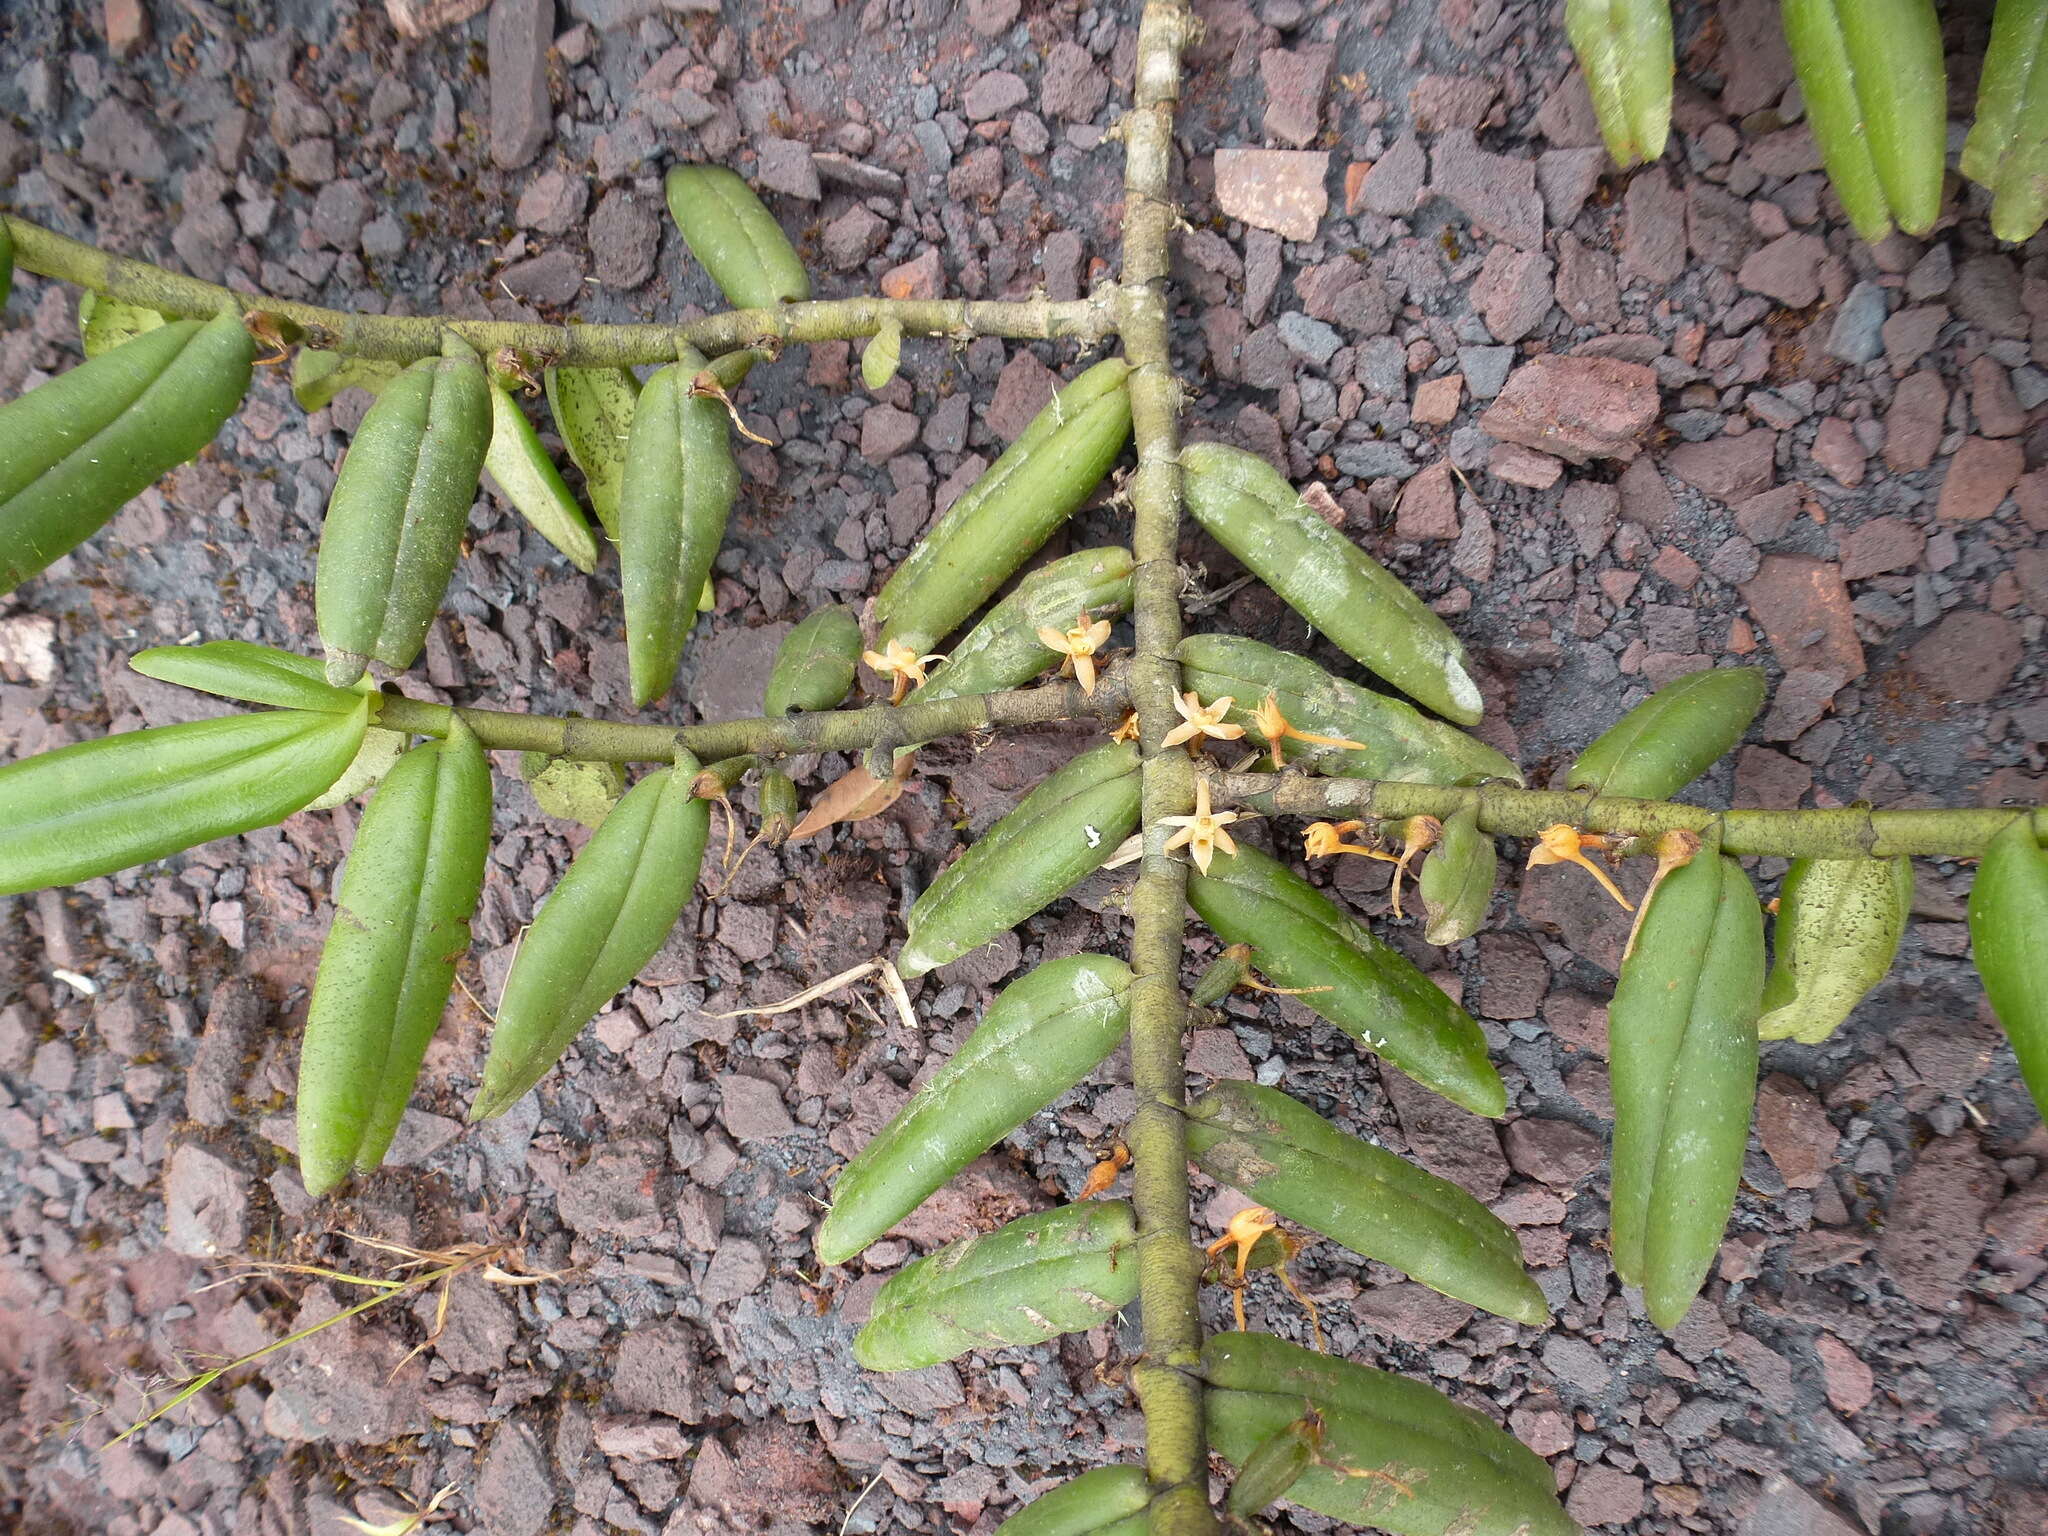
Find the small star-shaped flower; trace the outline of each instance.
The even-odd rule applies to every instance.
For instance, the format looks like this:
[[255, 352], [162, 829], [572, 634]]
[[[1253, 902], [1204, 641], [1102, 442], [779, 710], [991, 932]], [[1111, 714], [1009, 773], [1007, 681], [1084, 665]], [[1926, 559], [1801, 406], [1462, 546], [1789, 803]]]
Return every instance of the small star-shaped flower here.
[[1192, 815], [1163, 817], [1163, 823], [1180, 828], [1164, 845], [1167, 853], [1185, 845], [1201, 873], [1207, 875], [1215, 850], [1219, 847], [1233, 855], [1237, 853], [1236, 844], [1225, 828], [1241, 818], [1234, 811], [1212, 812], [1207, 781], [1198, 778], [1196, 788], [1196, 806]]
[[1658, 861], [1655, 872], [1634, 919], [1624, 950], [1623, 959], [1628, 959], [1659, 887], [1670, 874], [1690, 863], [1704, 845], [1698, 834], [1688, 829], [1678, 828], [1663, 832], [1657, 844]]
[[1040, 628], [1036, 633], [1042, 644], [1066, 657], [1061, 670], [1063, 676], [1070, 673], [1078, 679], [1085, 693], [1092, 696], [1096, 682], [1096, 666], [1093, 658], [1110, 636], [1112, 624], [1108, 619], [1090, 621], [1084, 610], [1077, 615], [1076, 626], [1063, 632], [1049, 626]]
[[1537, 846], [1532, 849], [1525, 867], [1530, 868], [1565, 862], [1577, 864], [1591, 873], [1607, 893], [1627, 912], [1636, 910], [1605, 872], [1584, 855], [1583, 848], [1604, 849], [1610, 846], [1609, 838], [1599, 834], [1583, 833], [1567, 824], [1555, 824], [1542, 830]]
[[1269, 745], [1275, 770], [1284, 766], [1281, 743], [1290, 739], [1327, 747], [1366, 750], [1363, 744], [1343, 738], [1330, 737], [1302, 731], [1292, 725], [1281, 710], [1275, 693], [1269, 692], [1252, 712], [1253, 726]]
[[1343, 841], [1344, 834], [1360, 830], [1365, 823], [1357, 820], [1348, 820], [1342, 823], [1314, 822], [1303, 831], [1304, 856], [1311, 859], [1347, 853], [1388, 862], [1398, 862], [1396, 856], [1376, 849]]
[[946, 658], [940, 654], [918, 655], [900, 640], [891, 638], [882, 652], [868, 650], [863, 652], [863, 661], [878, 673], [892, 679], [892, 703], [899, 703], [913, 686], [922, 686], [927, 680], [927, 669], [930, 664], [941, 662]]
[[1184, 742], [1192, 743], [1202, 739], [1235, 740], [1244, 736], [1244, 727], [1224, 720], [1234, 701], [1232, 696], [1222, 696], [1205, 707], [1195, 692], [1190, 691], [1175, 698], [1175, 706], [1184, 722], [1170, 730], [1161, 741], [1162, 749]]
[[1140, 738], [1140, 721], [1136, 711], [1132, 710], [1127, 712], [1111, 736], [1112, 742], [1137, 742]]

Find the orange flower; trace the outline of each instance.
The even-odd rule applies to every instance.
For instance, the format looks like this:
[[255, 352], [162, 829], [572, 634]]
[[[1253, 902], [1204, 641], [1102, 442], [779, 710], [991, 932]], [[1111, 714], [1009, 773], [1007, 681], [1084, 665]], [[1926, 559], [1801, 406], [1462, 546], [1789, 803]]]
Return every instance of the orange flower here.
[[1192, 744], [1204, 739], [1233, 740], [1241, 738], [1245, 734], [1243, 726], [1225, 722], [1225, 717], [1234, 701], [1232, 696], [1223, 696], [1205, 707], [1195, 692], [1190, 691], [1175, 698], [1175, 706], [1184, 722], [1169, 731], [1161, 742], [1162, 749], [1185, 742]]
[[1442, 831], [1441, 823], [1435, 818], [1427, 815], [1418, 815], [1408, 819], [1403, 826], [1404, 842], [1403, 851], [1395, 862], [1396, 868], [1392, 883], [1391, 900], [1392, 912], [1397, 919], [1403, 917], [1401, 898], [1402, 880], [1413, 858], [1435, 844]]
[[1130, 1162], [1130, 1154], [1127, 1146], [1119, 1140], [1114, 1146], [1109, 1156], [1096, 1163], [1076, 1198], [1078, 1202], [1098, 1197], [1112, 1186], [1120, 1173]]
[[1279, 707], [1276, 693], [1269, 692], [1252, 713], [1254, 727], [1269, 744], [1273, 765], [1276, 770], [1284, 766], [1281, 743], [1288, 739], [1329, 747], [1366, 750], [1363, 744], [1346, 739], [1319, 735], [1298, 730], [1287, 719]]
[[1658, 865], [1632, 925], [1623, 956], [1625, 962], [1632, 953], [1635, 941], [1659, 886], [1669, 874], [1691, 862], [1702, 846], [1702, 841], [1696, 833], [1686, 829], [1673, 829], [1662, 834], [1657, 845]]
[[1316, 1348], [1322, 1350], [1323, 1342], [1317, 1311], [1312, 1301], [1297, 1288], [1286, 1266], [1300, 1249], [1301, 1243], [1280, 1230], [1274, 1212], [1261, 1206], [1249, 1206], [1233, 1215], [1223, 1236], [1206, 1246], [1205, 1255], [1215, 1259], [1226, 1250], [1234, 1250], [1231, 1274], [1222, 1282], [1231, 1289], [1236, 1326], [1240, 1332], [1247, 1328], [1243, 1299], [1247, 1267], [1255, 1249], [1269, 1233], [1280, 1246], [1282, 1257], [1272, 1266], [1284, 1286], [1303, 1307], [1309, 1319]]
[[1238, 812], [1228, 811], [1212, 813], [1208, 785], [1206, 779], [1197, 779], [1196, 804], [1193, 815], [1162, 817], [1162, 823], [1180, 828], [1163, 846], [1169, 852], [1186, 845], [1199, 870], [1206, 875], [1217, 846], [1234, 855], [1238, 852], [1236, 845], [1225, 828], [1240, 819]]
[[913, 686], [920, 686], [927, 681], [927, 669], [930, 664], [945, 661], [942, 654], [919, 655], [899, 640], [891, 638], [883, 652], [863, 651], [863, 661], [878, 673], [892, 679], [891, 704], [900, 703]]
[[1078, 613], [1075, 627], [1063, 632], [1048, 626], [1039, 628], [1037, 635], [1042, 643], [1065, 657], [1061, 671], [1062, 676], [1072, 673], [1079, 681], [1085, 694], [1092, 696], [1096, 682], [1096, 666], [1093, 658], [1110, 636], [1112, 624], [1108, 619], [1090, 621], [1086, 611]]
[[1303, 832], [1304, 856], [1311, 859], [1347, 853], [1392, 863], [1400, 862], [1396, 856], [1366, 846], [1343, 842], [1343, 835], [1363, 829], [1363, 821], [1350, 820], [1340, 823], [1314, 822]]
[[1566, 824], [1554, 824], [1540, 832], [1538, 845], [1530, 852], [1526, 867], [1532, 869], [1540, 866], [1566, 862], [1577, 864], [1591, 873], [1609, 895], [1626, 911], [1635, 912], [1634, 908], [1606, 873], [1584, 855], [1583, 848], [1601, 850], [1611, 846], [1609, 839], [1600, 834], [1584, 833]]

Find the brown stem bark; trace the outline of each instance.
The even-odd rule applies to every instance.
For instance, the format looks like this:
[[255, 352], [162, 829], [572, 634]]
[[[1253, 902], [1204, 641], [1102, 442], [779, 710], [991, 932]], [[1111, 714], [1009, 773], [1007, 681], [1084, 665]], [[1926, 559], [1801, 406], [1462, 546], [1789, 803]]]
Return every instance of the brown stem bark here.
[[1718, 822], [1722, 849], [1729, 854], [1833, 859], [1900, 856], [1973, 857], [2016, 817], [2032, 815], [2036, 836], [2048, 840], [2048, 806], [2026, 807], [1882, 810], [1855, 807], [1815, 810], [1721, 809], [1678, 803], [1595, 796], [1582, 792], [1532, 790], [1501, 783], [1466, 788], [1295, 774], [1217, 774], [1211, 775], [1212, 798], [1269, 813], [1399, 820], [1419, 813], [1443, 818], [1467, 803], [1475, 803], [1481, 828], [1500, 835], [1531, 838], [1553, 824], [1637, 839], [1624, 853], [1651, 854], [1658, 834], [1673, 829], [1701, 831]]
[[892, 318], [906, 335], [1101, 340], [1115, 334], [1115, 289], [1070, 301], [893, 300], [876, 297], [794, 303], [775, 310], [734, 310], [672, 325], [554, 325], [357, 314], [221, 287], [138, 260], [112, 255], [12, 215], [1, 215], [13, 240], [20, 269], [72, 283], [116, 300], [178, 317], [209, 317], [230, 306], [281, 318], [299, 331], [292, 339], [311, 347], [399, 363], [440, 355], [443, 335], [452, 332], [486, 354], [510, 347], [540, 366], [629, 366], [672, 363], [685, 345], [710, 356], [746, 349], [871, 336]]
[[1114, 669], [1100, 680], [1092, 697], [1070, 680], [1024, 689], [854, 710], [808, 713], [681, 727], [581, 718], [567, 718], [444, 705], [392, 695], [382, 696], [376, 723], [384, 728], [428, 736], [443, 737], [457, 714], [475, 732], [486, 749], [531, 751], [583, 760], [622, 763], [669, 762], [683, 749], [705, 762], [744, 755], [768, 758], [819, 752], [908, 747], [949, 735], [1082, 718], [1114, 719], [1127, 707], [1121, 671]]
[[1172, 231], [1177, 216], [1171, 199], [1173, 124], [1191, 18], [1182, 0], [1150, 0], [1140, 23], [1134, 104], [1122, 124], [1126, 159], [1120, 328], [1129, 363], [1134, 438], [1140, 464], [1128, 487], [1133, 513], [1135, 654], [1128, 670], [1144, 748], [1142, 869], [1132, 894], [1131, 1051], [1137, 1107], [1126, 1137], [1133, 1153], [1133, 1197], [1139, 1225], [1139, 1274], [1145, 1351], [1132, 1376], [1145, 1417], [1153, 1536], [1206, 1536], [1217, 1529], [1207, 1492], [1207, 1448], [1200, 1376], [1200, 1261], [1193, 1246], [1184, 1110], [1183, 1034], [1186, 1007], [1180, 981], [1185, 919], [1185, 865], [1164, 851], [1170, 829], [1163, 819], [1189, 811], [1193, 782], [1185, 753], [1159, 744], [1178, 719], [1173, 704], [1181, 680], [1174, 654], [1182, 630], [1177, 559], [1181, 503], [1177, 426], [1180, 387], [1171, 363], [1168, 315]]

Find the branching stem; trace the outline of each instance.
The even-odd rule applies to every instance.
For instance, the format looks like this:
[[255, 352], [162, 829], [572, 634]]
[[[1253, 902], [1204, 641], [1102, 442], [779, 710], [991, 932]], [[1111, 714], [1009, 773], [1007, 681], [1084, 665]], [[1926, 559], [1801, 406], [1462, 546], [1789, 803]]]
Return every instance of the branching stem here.
[[2017, 816], [2032, 814], [2036, 836], [2048, 840], [2048, 806], [1880, 810], [1857, 807], [1812, 810], [1720, 809], [1680, 803], [1593, 796], [1582, 792], [1531, 790], [1500, 782], [1470, 788], [1286, 774], [1214, 774], [1210, 780], [1212, 799], [1269, 813], [1321, 817], [1334, 813], [1397, 820], [1422, 813], [1443, 819], [1466, 803], [1475, 803], [1481, 828], [1499, 835], [1530, 838], [1554, 823], [1638, 839], [1623, 852], [1652, 854], [1658, 834], [1679, 828], [1701, 832], [1718, 820], [1723, 850], [1730, 854], [1834, 859], [1895, 856], [1972, 857]]
[[682, 345], [712, 357], [744, 348], [867, 337], [893, 318], [907, 335], [1102, 340], [1116, 334], [1116, 291], [1110, 286], [1079, 300], [894, 300], [876, 297], [794, 303], [777, 310], [736, 310], [672, 325], [561, 325], [359, 314], [220, 287], [146, 262], [107, 253], [18, 217], [0, 214], [15, 242], [16, 262], [23, 270], [66, 281], [114, 299], [177, 317], [209, 317], [230, 306], [280, 317], [300, 331], [292, 339], [306, 346], [399, 363], [439, 355], [444, 334], [452, 331], [485, 353], [511, 347], [541, 366], [653, 365], [674, 362]]
[[384, 728], [433, 737], [446, 736], [451, 718], [459, 714], [488, 750], [530, 751], [582, 760], [621, 763], [670, 762], [679, 748], [707, 763], [744, 754], [768, 758], [820, 752], [902, 748], [945, 737], [991, 729], [1087, 718], [1113, 719], [1124, 711], [1126, 694], [1120, 669], [1113, 669], [1100, 680], [1091, 698], [1072, 680], [1005, 692], [851, 710], [818, 712], [681, 727], [455, 707], [390, 695], [383, 696], [376, 723]]

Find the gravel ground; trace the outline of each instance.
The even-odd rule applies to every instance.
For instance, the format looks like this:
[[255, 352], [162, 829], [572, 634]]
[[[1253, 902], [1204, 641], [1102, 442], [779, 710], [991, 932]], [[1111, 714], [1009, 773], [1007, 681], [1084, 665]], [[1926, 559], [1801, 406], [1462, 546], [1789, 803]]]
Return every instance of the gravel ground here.
[[[355, 822], [346, 808], [74, 889], [0, 901], [0, 1519], [25, 1532], [340, 1534], [449, 1486], [454, 1528], [489, 1532], [988, 1531], [1023, 1498], [1142, 1440], [1124, 1380], [1136, 1323], [895, 1378], [858, 1373], [845, 1345], [884, 1276], [923, 1249], [1073, 1193], [1133, 1106], [1124, 1063], [1029, 1125], [848, 1271], [820, 1278], [808, 1247], [831, 1171], [961, 1039], [998, 983], [1038, 959], [1122, 942], [1112, 877], [916, 987], [920, 1033], [852, 993], [775, 1018], [724, 1019], [887, 949], [909, 897], [1080, 737], [1051, 731], [986, 748], [945, 745], [887, 815], [780, 854], [756, 851], [539, 1090], [499, 1123], [462, 1131], [485, 1037], [478, 1009], [453, 1011], [389, 1169], [339, 1201], [310, 1203], [290, 1163], [289, 1089], [333, 872]], [[1491, 738], [1541, 782], [1647, 688], [1729, 655], [1766, 666], [1777, 692], [1752, 741], [1696, 788], [1724, 804], [1912, 805], [2042, 798], [2048, 545], [2048, 259], [1994, 247], [1969, 196], [1928, 242], [1857, 243], [1825, 187], [1766, 0], [1683, 7], [1674, 147], [1657, 168], [1609, 173], [1550, 4], [1212, 2], [1188, 83], [1179, 333], [1192, 432], [1268, 455], [1449, 616], [1483, 664]], [[824, 293], [1075, 296], [1113, 271], [1121, 156], [1102, 140], [1128, 95], [1135, 15], [997, 0], [717, 8], [716, 0], [522, 0], [411, 6], [441, 29], [406, 41], [374, 4], [14, 0], [0, 16], [0, 177], [23, 215], [204, 276], [370, 310], [653, 319], [715, 302], [662, 213], [658, 176], [672, 158], [732, 162], [768, 190]], [[1702, 1302], [1669, 1340], [1631, 1309], [1604, 1258], [1605, 1013], [1624, 920], [1571, 871], [1509, 876], [1487, 933], [1444, 954], [1391, 920], [1381, 930], [1461, 993], [1492, 1039], [1513, 1107], [1498, 1127], [1362, 1066], [1351, 1044], [1285, 1001], [1242, 997], [1191, 1041], [1196, 1073], [1273, 1082], [1473, 1190], [1517, 1227], [1557, 1321], [1518, 1329], [1319, 1244], [1297, 1266], [1338, 1351], [1412, 1371], [1506, 1420], [1551, 1463], [1588, 1528], [1788, 1536], [2034, 1536], [2048, 1528], [2047, 1137], [1967, 968], [1961, 867], [1928, 862], [1893, 975], [1825, 1047], [1767, 1047], [1758, 1134], [1733, 1228]], [[123, 668], [133, 650], [199, 636], [312, 647], [312, 540], [361, 394], [306, 416], [271, 372], [213, 451], [131, 505], [96, 542], [0, 603], [0, 754], [210, 711]], [[754, 714], [775, 643], [812, 606], [863, 595], [1080, 360], [1071, 348], [914, 342], [879, 398], [849, 383], [850, 348], [823, 345], [756, 375], [741, 404], [782, 446], [742, 453], [748, 485], [679, 697], [687, 719]], [[411, 693], [556, 712], [628, 709], [615, 572], [582, 578], [488, 497]], [[418, 1246], [509, 1242], [545, 1280], [518, 1289], [464, 1276], [429, 1347], [432, 1305], [322, 1332], [110, 1450], [147, 1381], [257, 1347], [354, 1299], [298, 1276], [211, 1289], [232, 1256], [366, 1263], [337, 1230]], [[520, 925], [581, 839], [541, 816], [507, 761], [469, 986], [494, 997]], [[74, 293], [20, 278], [0, 347], [6, 395], [76, 360]], [[1249, 586], [1214, 602], [1208, 622], [1299, 649], [1300, 622]], [[1987, 7], [1949, 7], [1959, 115], [1972, 96]], [[1221, 593], [1239, 573], [1194, 536], [1182, 551], [1197, 589]], [[1340, 895], [1379, 916], [1384, 878], [1341, 860]], [[1261, 1281], [1254, 1321], [1300, 1337], [1300, 1310]], [[1198, 1188], [1206, 1235], [1238, 1200]], [[1114, 535], [1099, 509], [1062, 548]]]

